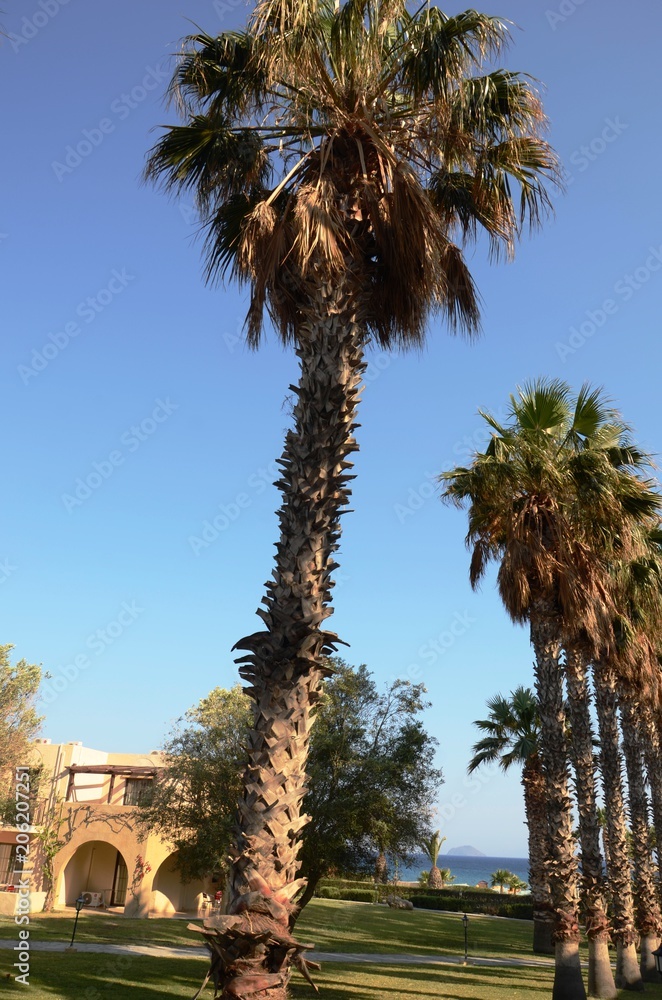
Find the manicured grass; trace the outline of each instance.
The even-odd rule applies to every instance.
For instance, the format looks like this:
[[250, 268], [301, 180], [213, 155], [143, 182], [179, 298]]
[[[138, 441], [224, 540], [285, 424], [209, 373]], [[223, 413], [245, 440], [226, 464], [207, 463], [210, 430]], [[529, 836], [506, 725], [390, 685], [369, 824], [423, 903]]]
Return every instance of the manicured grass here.
[[[98, 913], [84, 909], [79, 916], [76, 932], [76, 941], [83, 943], [128, 943], [146, 945], [170, 945], [177, 946], [199, 944], [199, 936], [187, 930], [187, 920], [162, 918], [151, 920], [127, 919], [120, 915]], [[73, 930], [75, 911], [69, 910], [63, 912], [33, 915], [30, 920], [30, 935], [36, 941], [69, 941]], [[17, 928], [12, 918], [0, 918], [0, 939], [12, 939], [17, 937]]]
[[[314, 976], [325, 1000], [477, 1000], [545, 1000], [551, 995], [552, 971], [533, 969], [494, 969], [422, 966], [410, 968], [369, 965], [353, 966], [328, 963]], [[32, 960], [29, 990], [31, 1000], [154, 1000], [161, 997], [192, 997], [204, 978], [205, 962], [192, 960], [155, 959], [151, 957], [53, 953], [36, 953]], [[0, 998], [26, 997], [26, 988], [5, 977], [13, 961], [7, 952], [0, 952]], [[310, 1000], [314, 995], [310, 987], [295, 973], [292, 982], [291, 993], [293, 1000]], [[662, 986], [646, 986], [647, 1000], [662, 1000]], [[203, 1000], [210, 1000], [212, 994], [209, 988], [203, 995]]]
[[[313, 899], [297, 923], [296, 933], [300, 940], [314, 942], [316, 950], [352, 953], [409, 953], [422, 955], [463, 954], [464, 942], [461, 914], [442, 914], [436, 911], [419, 910], [403, 912], [369, 904]], [[163, 945], [192, 945], [200, 943], [198, 936], [186, 929], [187, 921], [170, 919], [136, 920], [83, 910], [78, 922], [76, 940], [82, 943], [133, 943]], [[469, 919], [469, 953], [489, 957], [531, 957], [532, 924], [528, 922], [486, 918], [472, 915]], [[73, 911], [62, 914], [36, 915], [31, 918], [31, 933], [34, 940], [69, 940], [73, 926]], [[0, 924], [0, 938], [16, 938], [16, 925], [6, 917]]]
[[[296, 933], [300, 940], [314, 942], [317, 950], [350, 953], [407, 953], [423, 955], [460, 955], [464, 953], [464, 934], [461, 914], [447, 914], [427, 910], [399, 911], [380, 906], [315, 899], [305, 909], [297, 924]], [[532, 922], [501, 919], [470, 915], [468, 930], [469, 954], [504, 958], [508, 957], [531, 958]]]

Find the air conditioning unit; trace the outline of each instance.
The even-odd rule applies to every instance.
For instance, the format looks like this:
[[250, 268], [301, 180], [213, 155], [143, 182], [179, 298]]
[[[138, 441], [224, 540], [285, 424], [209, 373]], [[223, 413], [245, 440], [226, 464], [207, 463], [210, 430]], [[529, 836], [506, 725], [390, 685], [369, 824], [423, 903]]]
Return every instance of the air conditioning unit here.
[[102, 894], [98, 892], [83, 892], [82, 895], [84, 901], [84, 905], [92, 907], [97, 907], [102, 905]]

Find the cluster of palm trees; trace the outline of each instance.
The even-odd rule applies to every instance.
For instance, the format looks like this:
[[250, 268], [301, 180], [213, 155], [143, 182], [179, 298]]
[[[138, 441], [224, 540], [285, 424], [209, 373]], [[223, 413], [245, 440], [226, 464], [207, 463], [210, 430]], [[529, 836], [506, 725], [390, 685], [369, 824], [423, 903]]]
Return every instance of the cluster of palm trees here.
[[[575, 395], [564, 382], [543, 379], [523, 388], [510, 401], [509, 423], [502, 425], [484, 412], [492, 433], [489, 445], [471, 464], [442, 474], [445, 499], [468, 508], [472, 584], [477, 585], [491, 562], [498, 564], [497, 585], [505, 608], [515, 622], [528, 624], [535, 656], [535, 695], [520, 688], [513, 696], [513, 712], [523, 724], [504, 765], [521, 758], [533, 852], [544, 855], [544, 887], [532, 872], [532, 892], [539, 913], [550, 912], [556, 956], [555, 998], [569, 1000], [586, 996], [579, 959], [580, 919], [585, 926], [589, 947], [589, 994], [613, 998], [617, 986], [635, 989], [654, 974], [653, 950], [660, 944], [659, 872], [652, 859], [649, 825], [661, 832], [660, 671], [658, 656], [662, 638], [662, 555], [660, 525], [662, 498], [650, 472], [650, 460], [633, 442], [630, 430], [600, 391], [585, 386]], [[597, 774], [602, 781], [608, 870], [605, 878], [600, 845]], [[498, 730], [475, 746], [474, 767], [494, 754]], [[509, 705], [494, 698], [489, 709], [508, 726]], [[580, 865], [574, 851], [573, 799], [579, 819]], [[617, 946], [616, 984], [607, 952], [610, 940]], [[628, 849], [626, 814], [631, 828], [632, 863]], [[627, 780], [627, 809], [621, 764], [623, 756]], [[533, 747], [539, 727], [539, 754]], [[640, 962], [634, 948], [640, 941]]]

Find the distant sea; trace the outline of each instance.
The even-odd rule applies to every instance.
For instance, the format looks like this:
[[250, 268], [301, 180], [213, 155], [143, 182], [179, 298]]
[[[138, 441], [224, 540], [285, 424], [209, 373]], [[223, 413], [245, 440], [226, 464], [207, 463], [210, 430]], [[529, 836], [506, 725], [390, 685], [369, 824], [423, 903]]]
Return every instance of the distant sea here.
[[[485, 880], [489, 883], [491, 874], [498, 869], [506, 869], [512, 872], [528, 884], [528, 858], [519, 858], [456, 856], [441, 855], [437, 863], [439, 868], [448, 868], [455, 877], [455, 884], [467, 884], [474, 887], [478, 881]], [[422, 871], [429, 870], [430, 864], [427, 858], [423, 854], [416, 856], [412, 865], [399, 867], [398, 877], [400, 881], [416, 881]]]

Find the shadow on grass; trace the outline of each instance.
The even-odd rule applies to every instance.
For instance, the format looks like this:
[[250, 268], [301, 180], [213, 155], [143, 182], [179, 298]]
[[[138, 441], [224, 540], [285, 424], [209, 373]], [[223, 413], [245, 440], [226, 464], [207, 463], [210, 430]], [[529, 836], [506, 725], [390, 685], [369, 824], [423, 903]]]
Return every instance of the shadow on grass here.
[[[534, 970], [498, 970], [488, 969], [424, 967], [420, 968], [400, 967], [361, 966], [359, 971], [354, 967], [326, 965], [317, 976], [317, 982], [326, 1000], [377, 1000], [382, 997], [416, 1000], [423, 997], [450, 1000], [472, 1000], [478, 996], [483, 1000], [509, 1000], [513, 997], [532, 997], [540, 994], [551, 995], [552, 975], [539, 974]], [[292, 997], [301, 1000], [310, 995], [302, 984], [292, 981]]]

